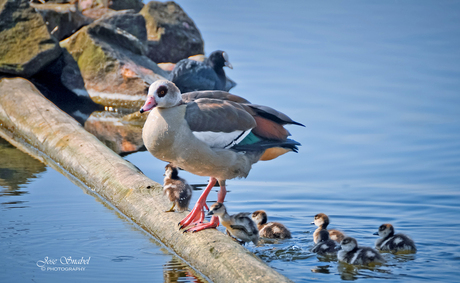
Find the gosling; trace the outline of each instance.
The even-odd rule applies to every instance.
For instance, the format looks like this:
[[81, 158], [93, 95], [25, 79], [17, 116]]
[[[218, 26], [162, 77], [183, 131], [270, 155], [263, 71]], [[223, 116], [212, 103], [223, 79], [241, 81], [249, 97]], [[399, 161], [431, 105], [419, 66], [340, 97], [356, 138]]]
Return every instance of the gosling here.
[[192, 193], [192, 189], [185, 179], [179, 177], [177, 168], [168, 163], [165, 168], [163, 192], [168, 196], [169, 200], [173, 203], [171, 208], [164, 212], [173, 212], [176, 210], [174, 209], [177, 205], [177, 211], [181, 212], [187, 210], [191, 199]]
[[379, 235], [380, 237], [375, 244], [375, 248], [383, 252], [387, 252], [398, 253], [398, 252], [405, 253], [415, 253], [417, 249], [413, 240], [407, 236], [401, 233], [395, 234], [394, 227], [390, 224], [382, 224], [379, 228], [378, 232], [374, 233], [374, 235]]
[[252, 213], [252, 219], [257, 225], [259, 232], [260, 237], [276, 239], [280, 239], [291, 238], [291, 234], [289, 230], [282, 224], [277, 222], [271, 222], [267, 223], [268, 217], [265, 211], [259, 210]]
[[255, 223], [249, 216], [250, 213], [240, 213], [232, 215], [228, 215], [226, 208], [223, 203], [217, 202], [211, 206], [209, 211], [207, 215], [215, 215], [219, 217], [220, 222], [227, 230], [227, 234], [235, 238], [240, 240], [240, 244], [243, 244], [247, 242], [252, 242], [257, 245], [259, 238], [259, 232]]
[[329, 233], [326, 229], [322, 229], [319, 233], [319, 242], [313, 247], [312, 252], [324, 256], [336, 256], [338, 251], [339, 246], [336, 242], [330, 239]]
[[379, 253], [379, 252], [369, 247], [358, 247], [358, 244], [355, 238], [350, 237], [346, 237], [342, 240], [340, 249], [338, 253], [338, 260], [349, 264], [358, 265], [381, 264], [385, 262], [383, 258]]
[[[322, 213], [320, 213], [315, 215], [314, 220], [311, 224], [314, 224], [319, 227], [315, 230], [315, 231], [313, 235], [315, 244], [318, 243], [319, 239], [319, 234], [322, 229], [326, 229], [330, 222], [329, 223], [329, 218], [326, 214]], [[337, 243], [341, 243], [341, 242], [345, 237], [344, 233], [338, 230], [334, 229], [330, 229], [329, 232], [330, 239], [331, 239], [337, 242]]]

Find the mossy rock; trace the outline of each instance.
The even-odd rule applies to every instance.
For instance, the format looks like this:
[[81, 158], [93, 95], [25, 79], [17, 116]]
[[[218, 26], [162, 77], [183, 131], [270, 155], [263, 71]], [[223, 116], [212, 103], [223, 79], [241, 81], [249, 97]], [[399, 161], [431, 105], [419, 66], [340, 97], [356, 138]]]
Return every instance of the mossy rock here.
[[130, 16], [124, 11], [109, 14], [108, 15], [83, 28], [67, 39], [61, 42], [61, 46], [65, 48], [76, 62], [83, 78], [86, 90], [94, 102], [108, 106], [131, 108], [140, 108], [144, 102], [148, 85], [159, 79], [163, 79], [167, 74], [143, 54], [145, 45], [135, 36], [122, 27], [134, 33], [142, 29], [133, 27], [138, 22], [138, 15], [131, 15], [132, 22], [125, 19], [121, 21], [115, 19], [120, 16], [125, 17]]
[[145, 5], [140, 14], [145, 17], [148, 36], [148, 51], [147, 56], [156, 63], [167, 62], [171, 62], [175, 63], [182, 59], [198, 54], [204, 54], [204, 42], [198, 29], [193, 21], [183, 10], [179, 5], [171, 1], [167, 2], [162, 2], [152, 1]]
[[29, 4], [28, 0], [0, 0], [0, 37], [3, 41], [0, 45], [0, 72], [21, 76], [28, 77], [32, 76], [58, 57], [62, 52], [56, 40], [52, 38], [40, 14], [35, 11]]
[[70, 36], [81, 27], [90, 24], [93, 20], [83, 15], [77, 8], [76, 4], [51, 4], [48, 2], [45, 4], [31, 4], [31, 6], [37, 10], [42, 16], [46, 23], [48, 30], [56, 39], [61, 40]]

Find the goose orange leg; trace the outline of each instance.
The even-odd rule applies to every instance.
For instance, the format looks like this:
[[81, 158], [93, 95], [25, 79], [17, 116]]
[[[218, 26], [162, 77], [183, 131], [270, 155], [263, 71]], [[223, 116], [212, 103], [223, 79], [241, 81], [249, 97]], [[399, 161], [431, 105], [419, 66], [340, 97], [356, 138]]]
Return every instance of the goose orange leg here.
[[[211, 178], [210, 182], [209, 182], [208, 186], [200, 197], [191, 213], [182, 221], [178, 224], [181, 224], [181, 228], [185, 227], [192, 224], [195, 224], [195, 227], [191, 227], [183, 232], [197, 232], [205, 229], [218, 227], [219, 223], [219, 218], [216, 216], [212, 216], [210, 223], [203, 223], [204, 217], [204, 206], [209, 210], [205, 202], [208, 194], [211, 189], [215, 184], [217, 180], [215, 178]], [[223, 203], [226, 195], [225, 181], [219, 181], [221, 186], [220, 190], [218, 194], [218, 201]], [[191, 215], [196, 208], [197, 216]], [[190, 219], [196, 219], [199, 218], [199, 221], [194, 221]], [[182, 223], [185, 219], [187, 222]], [[202, 214], [198, 214], [199, 211]], [[201, 199], [204, 197], [204, 200]]]
[[180, 228], [178, 229], [181, 229], [188, 226], [192, 224], [196, 224], [201, 223], [204, 219], [205, 215], [204, 210], [205, 206], [208, 209], [206, 202], [207, 197], [209, 193], [216, 183], [218, 179], [211, 177], [207, 186], [195, 205], [191, 212], [181, 221], [179, 222]]

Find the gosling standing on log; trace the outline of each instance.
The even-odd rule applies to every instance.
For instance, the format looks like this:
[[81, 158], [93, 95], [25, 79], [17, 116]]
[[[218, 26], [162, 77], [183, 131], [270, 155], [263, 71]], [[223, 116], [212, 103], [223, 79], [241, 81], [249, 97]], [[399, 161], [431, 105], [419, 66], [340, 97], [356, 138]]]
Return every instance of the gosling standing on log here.
[[173, 165], [169, 164], [165, 166], [164, 183], [164, 188], [163, 186], [164, 193], [168, 196], [169, 200], [173, 203], [172, 207], [165, 212], [173, 212], [176, 205], [179, 212], [187, 210], [191, 199], [192, 194], [192, 190], [190, 186], [185, 179], [179, 177], [177, 168], [172, 166]]
[[224, 204], [217, 202], [211, 206], [208, 215], [213, 215], [218, 216], [222, 225], [227, 228], [227, 233], [234, 237], [238, 239], [243, 243], [252, 241], [256, 246], [259, 240], [259, 232], [256, 225], [249, 215], [251, 213], [240, 213], [232, 215], [229, 215]]

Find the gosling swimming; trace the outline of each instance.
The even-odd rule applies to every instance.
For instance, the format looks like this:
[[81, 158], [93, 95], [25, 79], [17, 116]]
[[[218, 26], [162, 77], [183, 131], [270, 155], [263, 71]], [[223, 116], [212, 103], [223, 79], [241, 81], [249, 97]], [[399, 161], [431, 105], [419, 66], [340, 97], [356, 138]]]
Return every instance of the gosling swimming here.
[[289, 230], [282, 224], [278, 222], [271, 222], [267, 223], [268, 217], [265, 211], [259, 210], [252, 213], [252, 219], [257, 225], [259, 232], [260, 237], [268, 238], [279, 239], [291, 238], [291, 234]]
[[[322, 229], [326, 229], [330, 222], [329, 223], [329, 218], [326, 214], [322, 213], [320, 213], [315, 215], [314, 220], [311, 224], [314, 224], [319, 227], [315, 230], [315, 231], [313, 235], [315, 244], [316, 243], [318, 243], [319, 239], [319, 234]], [[334, 229], [330, 229], [329, 232], [330, 239], [331, 239], [339, 243], [345, 238], [345, 235], [341, 231]]]
[[167, 195], [169, 199], [173, 204], [171, 208], [164, 212], [173, 212], [176, 205], [179, 212], [187, 210], [191, 199], [192, 193], [192, 189], [190, 185], [182, 178], [178, 177], [178, 170], [169, 163], [165, 168], [163, 192]]
[[217, 202], [211, 206], [208, 215], [214, 215], [218, 216], [221, 223], [227, 229], [227, 233], [235, 238], [240, 240], [242, 244], [252, 241], [256, 246], [259, 240], [259, 232], [255, 223], [249, 216], [250, 213], [240, 213], [232, 215], [228, 215], [226, 208], [223, 203]]
[[390, 224], [382, 224], [379, 228], [378, 232], [374, 233], [374, 235], [378, 235], [381, 237], [376, 241], [375, 246], [378, 250], [385, 252], [393, 252], [391, 253], [404, 252], [415, 253], [417, 249], [413, 240], [407, 236], [401, 233], [395, 234], [394, 227]]
[[337, 255], [339, 260], [343, 262], [355, 265], [368, 265], [373, 263], [376, 264], [380, 264], [386, 262], [383, 258], [379, 253], [379, 252], [372, 248], [368, 247], [358, 247], [358, 244], [355, 238], [350, 237], [346, 237], [342, 240], [340, 249]]
[[329, 232], [325, 229], [323, 229], [319, 231], [319, 240], [317, 244], [313, 247], [312, 251], [313, 253], [317, 253], [319, 255], [325, 255], [323, 256], [333, 255], [331, 256], [337, 255], [338, 249], [338, 244], [334, 241], [330, 239]]

